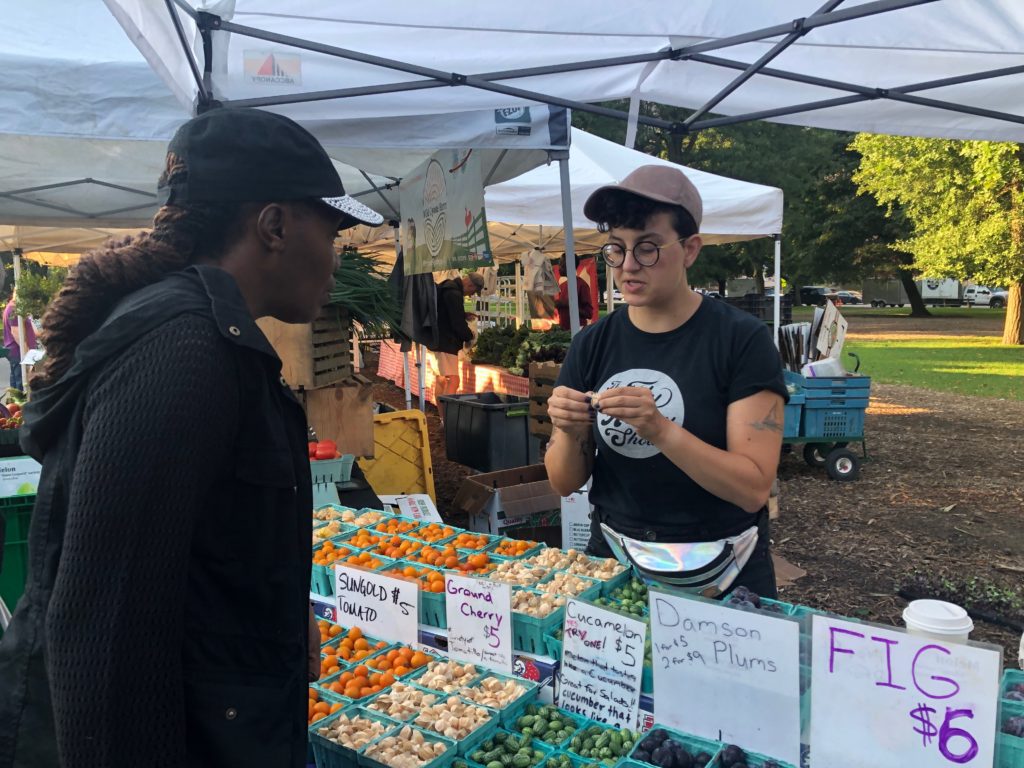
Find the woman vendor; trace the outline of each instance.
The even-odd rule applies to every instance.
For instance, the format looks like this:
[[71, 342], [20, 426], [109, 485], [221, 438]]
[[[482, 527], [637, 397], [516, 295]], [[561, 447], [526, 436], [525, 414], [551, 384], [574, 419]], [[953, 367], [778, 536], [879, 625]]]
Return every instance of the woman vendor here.
[[547, 406], [554, 430], [544, 458], [551, 484], [563, 496], [582, 488], [591, 476], [592, 530], [588, 553], [606, 556], [612, 553], [601, 530], [601, 522], [617, 533], [643, 542], [715, 542], [756, 528], [756, 544], [736, 566], [742, 569], [732, 586], [743, 585], [763, 596], [776, 596], [775, 574], [769, 551], [767, 502], [780, 455], [786, 392], [779, 356], [765, 323], [723, 302], [704, 297], [690, 289], [686, 273], [700, 255], [702, 203], [698, 190], [682, 172], [666, 166], [649, 165], [637, 168], [619, 184], [600, 188], [587, 199], [584, 211], [608, 236], [601, 253], [623, 293], [626, 310], [612, 313], [576, 335]]

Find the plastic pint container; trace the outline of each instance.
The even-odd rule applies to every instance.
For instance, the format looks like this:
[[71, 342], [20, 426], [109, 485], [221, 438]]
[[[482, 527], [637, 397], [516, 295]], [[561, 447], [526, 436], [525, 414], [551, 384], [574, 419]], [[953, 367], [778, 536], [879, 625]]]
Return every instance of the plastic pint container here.
[[908, 633], [951, 643], [966, 643], [974, 625], [966, 610], [955, 604], [943, 601], [930, 599], [914, 600], [904, 610], [902, 616]]

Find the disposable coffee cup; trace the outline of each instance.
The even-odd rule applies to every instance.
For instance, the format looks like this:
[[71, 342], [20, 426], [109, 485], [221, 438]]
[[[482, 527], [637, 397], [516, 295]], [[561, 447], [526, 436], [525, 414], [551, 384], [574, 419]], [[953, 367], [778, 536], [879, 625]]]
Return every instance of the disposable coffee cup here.
[[904, 610], [902, 616], [908, 633], [915, 635], [952, 643], [966, 643], [974, 625], [966, 610], [955, 604], [939, 600], [923, 599], [912, 601]]

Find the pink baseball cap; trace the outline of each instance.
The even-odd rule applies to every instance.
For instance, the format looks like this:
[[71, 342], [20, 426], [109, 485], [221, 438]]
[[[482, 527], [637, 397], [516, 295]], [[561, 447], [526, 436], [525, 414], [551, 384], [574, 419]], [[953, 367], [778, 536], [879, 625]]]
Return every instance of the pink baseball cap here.
[[584, 214], [593, 221], [598, 222], [598, 213], [605, 205], [604, 199], [611, 194], [625, 192], [658, 202], [681, 207], [691, 215], [698, 230], [701, 224], [703, 208], [700, 194], [696, 187], [681, 170], [667, 166], [650, 164], [642, 166], [633, 171], [618, 184], [600, 187], [591, 194], [584, 205]]

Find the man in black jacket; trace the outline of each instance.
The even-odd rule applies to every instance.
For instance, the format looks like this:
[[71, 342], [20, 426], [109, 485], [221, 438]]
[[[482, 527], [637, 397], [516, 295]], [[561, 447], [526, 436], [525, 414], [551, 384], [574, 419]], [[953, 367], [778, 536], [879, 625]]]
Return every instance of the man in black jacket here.
[[485, 283], [483, 276], [476, 271], [465, 276], [444, 281], [437, 285], [438, 343], [433, 349], [438, 368], [434, 386], [434, 398], [443, 424], [444, 413], [440, 397], [449, 394], [457, 394], [460, 385], [457, 355], [465, 344], [473, 340], [475, 334], [468, 323], [476, 321], [476, 316], [465, 312], [465, 297], [481, 294]]
[[334, 241], [338, 229], [358, 223], [380, 224], [381, 217], [347, 196], [328, 156], [313, 136], [288, 118], [254, 109], [216, 109], [184, 124], [170, 143], [153, 230], [83, 256], [44, 318], [42, 340], [48, 355], [36, 372], [22, 436], [24, 449], [44, 464], [29, 536], [29, 571], [26, 590], [0, 646], [0, 768], [200, 768], [297, 768], [305, 763], [309, 647], [318, 655], [319, 635], [309, 623], [311, 487], [305, 415], [281, 374], [281, 362], [254, 320], [267, 315], [289, 323], [310, 322], [327, 301], [337, 263]]

